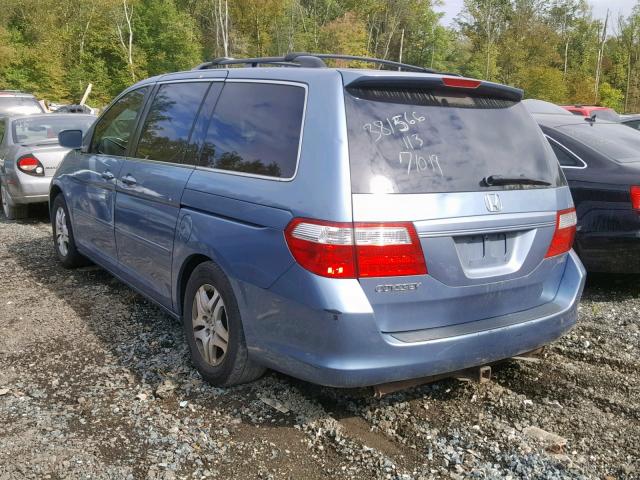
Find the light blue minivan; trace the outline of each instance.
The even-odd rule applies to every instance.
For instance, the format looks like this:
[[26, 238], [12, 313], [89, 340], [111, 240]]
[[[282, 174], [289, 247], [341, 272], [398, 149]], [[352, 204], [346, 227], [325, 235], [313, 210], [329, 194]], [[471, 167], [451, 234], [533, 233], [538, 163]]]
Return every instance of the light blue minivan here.
[[66, 268], [92, 260], [182, 321], [194, 364], [205, 379], [220, 386], [252, 381], [269, 368], [315, 383], [340, 387], [375, 385], [436, 375], [487, 364], [528, 352], [555, 340], [574, 326], [585, 277], [584, 268], [571, 248], [577, 221], [569, 189], [551, 148], [521, 102], [522, 91], [507, 86], [434, 72], [423, 68], [370, 59], [395, 70], [328, 68], [324, 61], [332, 55], [292, 54], [282, 57], [211, 61], [192, 71], [163, 75], [138, 82], [115, 99], [84, 137], [77, 130], [60, 133], [61, 144], [73, 148], [55, 174], [49, 196], [56, 254]]

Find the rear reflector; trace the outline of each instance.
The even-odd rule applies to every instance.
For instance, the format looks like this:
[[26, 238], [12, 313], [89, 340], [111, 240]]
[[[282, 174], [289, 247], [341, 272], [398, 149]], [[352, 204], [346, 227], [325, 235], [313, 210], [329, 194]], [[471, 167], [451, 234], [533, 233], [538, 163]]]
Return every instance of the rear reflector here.
[[399, 223], [339, 223], [305, 219], [294, 219], [285, 230], [286, 241], [296, 261], [304, 268], [318, 275], [333, 278], [380, 277], [416, 275], [426, 274], [427, 270], [421, 246], [413, 224], [405, 222]]
[[551, 243], [545, 256], [547, 258], [559, 255], [568, 252], [572, 247], [576, 231], [577, 217], [575, 209], [571, 208], [557, 212], [556, 228]]
[[19, 158], [16, 164], [17, 164], [18, 169], [25, 173], [40, 176], [44, 175], [44, 169], [42, 165], [38, 159], [31, 155], [26, 155]]
[[640, 212], [640, 186], [631, 186], [630, 191], [631, 201], [632, 207], [635, 211]]
[[457, 88], [466, 88], [473, 89], [477, 88], [481, 85], [481, 81], [477, 80], [467, 79], [461, 78], [443, 77], [442, 81], [445, 86]]

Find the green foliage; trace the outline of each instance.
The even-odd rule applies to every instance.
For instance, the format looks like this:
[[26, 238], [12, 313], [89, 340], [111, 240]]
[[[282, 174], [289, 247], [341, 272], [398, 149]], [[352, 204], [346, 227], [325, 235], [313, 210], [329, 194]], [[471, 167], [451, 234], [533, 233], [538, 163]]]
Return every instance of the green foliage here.
[[[593, 18], [588, 0], [466, 0], [454, 27], [442, 26], [437, 0], [2, 0], [0, 11], [0, 88], [16, 88], [33, 92], [52, 101], [79, 101], [88, 83], [94, 84], [89, 103], [101, 106], [134, 81], [160, 73], [188, 69], [206, 59], [222, 56], [271, 56], [293, 51], [323, 51], [385, 58], [510, 84], [524, 89], [527, 96], [562, 103], [600, 103], [622, 111], [640, 111], [640, 2], [629, 17], [609, 20], [607, 40], [601, 45], [603, 22]], [[602, 47], [601, 68], [598, 80], [596, 68]]]
[[534, 98], [549, 101], [555, 103], [561, 103], [565, 101], [567, 97], [567, 89], [563, 79], [562, 72], [555, 68], [539, 66], [527, 68], [522, 70], [522, 77], [518, 83], [524, 90], [527, 98]]
[[617, 111], [622, 111], [623, 107], [624, 99], [624, 93], [620, 90], [613, 87], [608, 83], [604, 82], [606, 83], [601, 84], [599, 89], [600, 105], [612, 108]]

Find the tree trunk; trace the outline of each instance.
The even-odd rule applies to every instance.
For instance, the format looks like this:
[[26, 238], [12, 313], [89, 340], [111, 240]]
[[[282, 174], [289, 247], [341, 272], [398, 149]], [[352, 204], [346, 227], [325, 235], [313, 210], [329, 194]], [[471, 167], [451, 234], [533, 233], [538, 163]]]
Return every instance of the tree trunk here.
[[125, 35], [123, 32], [124, 27], [119, 24], [116, 25], [119, 39], [122, 46], [125, 52], [127, 62], [131, 75], [133, 81], [137, 80], [136, 79], [134, 68], [132, 55], [133, 41], [133, 31], [132, 27], [133, 5], [129, 8], [127, 5], [127, 0], [123, 0], [124, 17], [128, 32], [128, 39], [125, 39]]
[[630, 87], [631, 71], [631, 52], [630, 50], [628, 55], [627, 74], [627, 78], [625, 96], [624, 109], [624, 113], [628, 113], [628, 104]]
[[594, 103], [597, 104], [599, 99], [599, 88], [603, 55], [604, 48], [606, 40], [607, 27], [609, 15], [609, 9], [607, 12], [604, 25], [598, 53], [596, 70], [595, 85], [595, 99]]

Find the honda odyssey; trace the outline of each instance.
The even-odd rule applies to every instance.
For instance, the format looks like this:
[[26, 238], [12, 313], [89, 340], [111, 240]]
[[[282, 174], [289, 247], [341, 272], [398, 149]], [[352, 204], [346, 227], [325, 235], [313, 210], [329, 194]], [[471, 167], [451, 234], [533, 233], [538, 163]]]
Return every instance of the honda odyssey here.
[[324, 59], [351, 60], [344, 55], [289, 54], [283, 57], [214, 60], [187, 72], [172, 73], [141, 81], [118, 96], [83, 138], [79, 131], [61, 132], [61, 144], [73, 148], [55, 174], [50, 193], [53, 239], [61, 264], [70, 268], [91, 259], [183, 322], [194, 365], [212, 384], [229, 385], [250, 381], [269, 368], [312, 382], [339, 387], [374, 385], [447, 373], [516, 356], [554, 341], [574, 325], [586, 273], [571, 248], [577, 220], [568, 186], [549, 144], [524, 106], [520, 89], [381, 60], [357, 59], [392, 67], [396, 70], [328, 68]]

